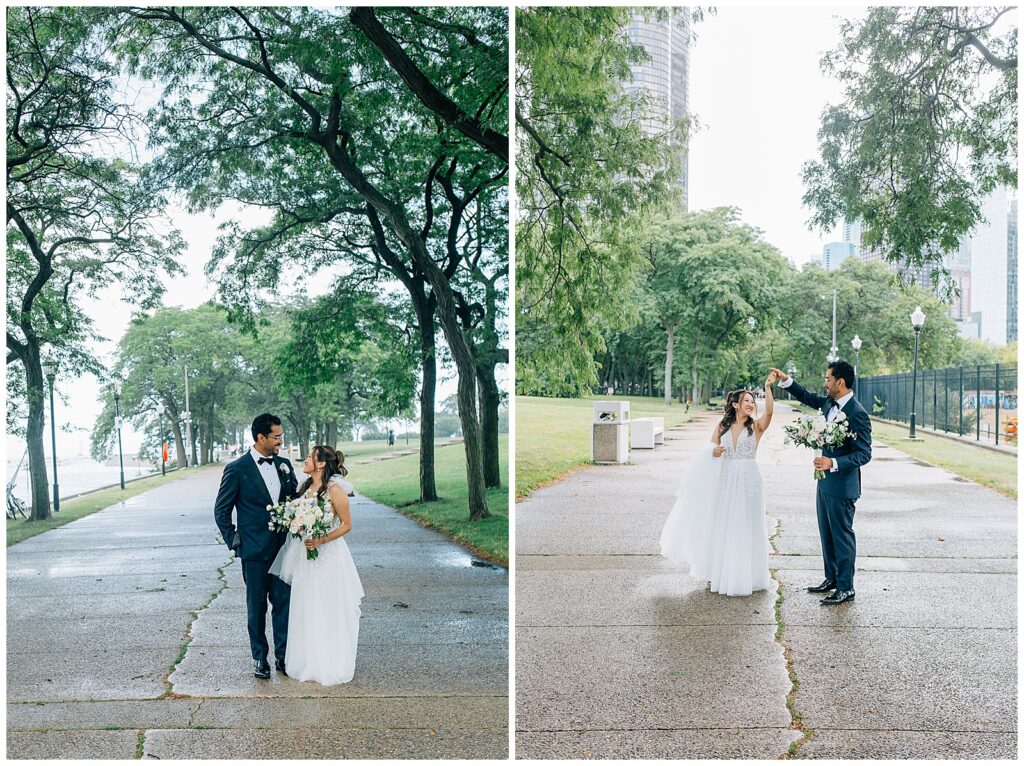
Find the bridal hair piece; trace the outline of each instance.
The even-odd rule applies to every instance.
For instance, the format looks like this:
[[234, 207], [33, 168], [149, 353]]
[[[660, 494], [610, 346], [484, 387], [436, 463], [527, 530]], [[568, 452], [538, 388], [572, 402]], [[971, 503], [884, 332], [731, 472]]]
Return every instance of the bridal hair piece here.
[[[728, 393], [726, 399], [724, 407], [725, 413], [719, 425], [720, 429], [720, 435], [726, 433], [736, 421], [737, 417], [737, 410], [736, 406], [740, 403], [744, 395], [754, 396], [753, 392], [746, 389], [739, 389]], [[745, 427], [749, 434], [753, 434], [753, 418], [748, 418], [745, 424]]]
[[[325, 445], [314, 445], [311, 449], [311, 453], [314, 453], [314, 466], [319, 462], [324, 462], [324, 466], [321, 478], [321, 484], [317, 492], [317, 498], [322, 501], [327, 493], [328, 484], [332, 476], [338, 475], [345, 477], [349, 473], [344, 465], [344, 455], [341, 451]], [[300, 496], [312, 485], [313, 480], [310, 476], [297, 491]]]

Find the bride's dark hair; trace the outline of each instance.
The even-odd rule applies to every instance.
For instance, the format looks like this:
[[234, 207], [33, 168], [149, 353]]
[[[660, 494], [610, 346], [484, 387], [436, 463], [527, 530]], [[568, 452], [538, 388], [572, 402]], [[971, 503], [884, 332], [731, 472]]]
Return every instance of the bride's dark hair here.
[[[322, 500], [326, 497], [329, 480], [332, 476], [338, 474], [344, 477], [348, 472], [344, 465], [344, 456], [342, 452], [326, 445], [316, 445], [311, 448], [314, 460], [314, 466], [321, 461], [325, 463], [321, 476], [321, 484], [317, 492], [317, 499]], [[297, 490], [298, 495], [303, 495], [313, 483], [312, 475]]]
[[[735, 405], [741, 402], [744, 395], [749, 395], [753, 398], [753, 393], [745, 389], [740, 389], [728, 393], [726, 399], [724, 407], [725, 413], [719, 425], [720, 431], [720, 435], [726, 433], [737, 420], [737, 410]], [[753, 434], [753, 418], [747, 418], [745, 425], [748, 434]]]

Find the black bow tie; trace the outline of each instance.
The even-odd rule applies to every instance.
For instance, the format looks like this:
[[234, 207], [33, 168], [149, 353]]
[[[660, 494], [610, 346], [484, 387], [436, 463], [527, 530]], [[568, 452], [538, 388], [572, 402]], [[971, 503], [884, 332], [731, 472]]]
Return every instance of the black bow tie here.
[[270, 464], [274, 463], [273, 462], [273, 458], [262, 457], [257, 459], [258, 465], [261, 465], [265, 463]]

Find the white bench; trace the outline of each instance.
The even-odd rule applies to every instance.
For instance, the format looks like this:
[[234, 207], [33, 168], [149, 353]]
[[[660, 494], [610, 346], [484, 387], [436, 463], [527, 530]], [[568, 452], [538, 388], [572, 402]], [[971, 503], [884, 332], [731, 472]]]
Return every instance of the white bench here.
[[635, 418], [631, 420], [631, 448], [636, 449], [653, 449], [658, 445], [664, 445], [664, 417], [644, 417], [642, 418]]

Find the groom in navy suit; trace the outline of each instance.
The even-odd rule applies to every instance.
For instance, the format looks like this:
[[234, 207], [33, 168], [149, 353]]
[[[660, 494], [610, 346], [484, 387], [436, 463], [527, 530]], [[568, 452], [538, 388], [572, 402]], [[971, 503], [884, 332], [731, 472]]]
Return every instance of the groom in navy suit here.
[[854, 580], [856, 543], [853, 527], [855, 505], [861, 494], [861, 468], [871, 460], [871, 423], [868, 414], [853, 394], [855, 375], [853, 367], [845, 361], [836, 361], [829, 366], [825, 380], [826, 396], [809, 391], [778, 369], [772, 370], [780, 380], [780, 387], [789, 391], [798, 401], [823, 413], [830, 423], [841, 413], [846, 414], [850, 431], [857, 436], [838, 447], [824, 449], [821, 457], [814, 459], [814, 468], [825, 472], [825, 477], [817, 482], [817, 518], [824, 562], [825, 580], [819, 585], [806, 588], [811, 593], [833, 593], [819, 602], [824, 605], [834, 605], [855, 599]]
[[[289, 460], [278, 456], [283, 440], [282, 420], [266, 412], [255, 418], [251, 428], [254, 444], [251, 450], [225, 467], [214, 509], [215, 520], [225, 543], [240, 558], [246, 591], [248, 633], [256, 678], [270, 678], [270, 668], [267, 658], [269, 650], [266, 634], [266, 615], [268, 600], [271, 606], [277, 671], [284, 674], [290, 594], [290, 586], [268, 571], [286, 537], [286, 532], [271, 532], [268, 506], [296, 496], [297, 479]], [[232, 508], [236, 511], [237, 527], [232, 523]]]

